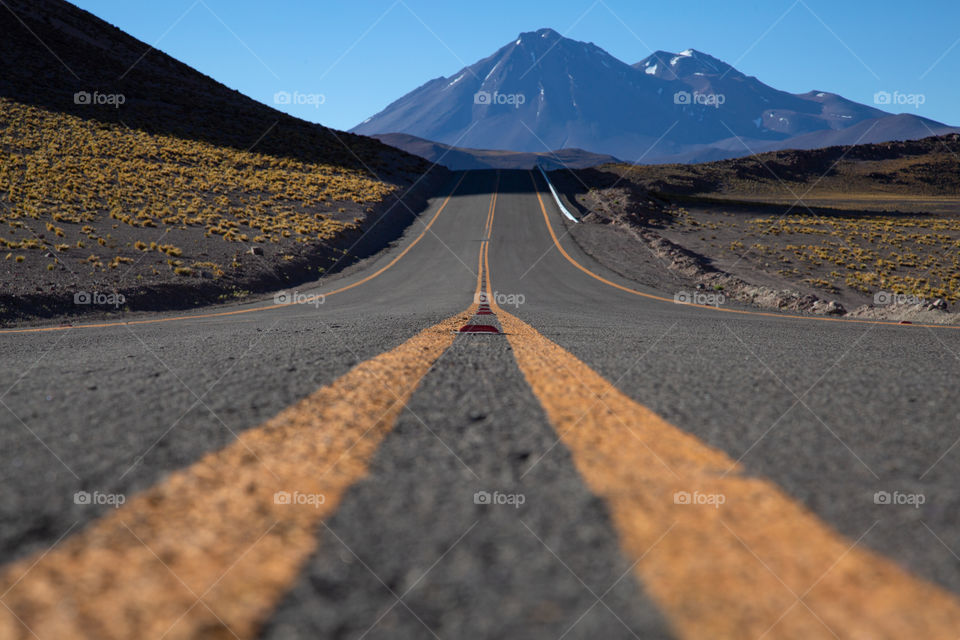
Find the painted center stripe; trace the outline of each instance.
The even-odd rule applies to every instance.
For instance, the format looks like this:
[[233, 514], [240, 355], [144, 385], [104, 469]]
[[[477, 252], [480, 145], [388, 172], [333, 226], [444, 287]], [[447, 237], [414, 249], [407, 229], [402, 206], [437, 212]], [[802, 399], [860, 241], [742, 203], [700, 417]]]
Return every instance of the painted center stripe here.
[[315, 526], [336, 509], [344, 490], [366, 473], [368, 462], [425, 373], [454, 339], [454, 330], [469, 317], [469, 311], [425, 330], [395, 349], [363, 363], [259, 427], [243, 433], [233, 445], [210, 454], [96, 522], [47, 555], [27, 558], [6, 568], [0, 576], [0, 591], [7, 608], [0, 608], [0, 638], [94, 638], [98, 639], [230, 637], [250, 638], [294, 579], [315, 545]]
[[[607, 501], [626, 552], [638, 561], [635, 571], [682, 638], [851, 638], [892, 639], [915, 638], [956, 640], [960, 631], [960, 604], [953, 594], [912, 576], [891, 561], [844, 538], [768, 480], [745, 476], [732, 459], [674, 426], [619, 391], [582, 362], [520, 320], [494, 306], [520, 367], [590, 488]], [[713, 504], [685, 504], [677, 495], [714, 497]]]

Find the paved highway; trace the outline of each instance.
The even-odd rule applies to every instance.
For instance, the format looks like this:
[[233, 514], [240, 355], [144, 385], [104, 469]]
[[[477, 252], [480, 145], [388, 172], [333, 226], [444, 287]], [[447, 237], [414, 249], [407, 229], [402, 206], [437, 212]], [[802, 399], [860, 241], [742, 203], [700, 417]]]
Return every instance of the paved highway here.
[[[493, 171], [456, 174], [397, 245], [345, 272], [294, 292], [298, 305], [265, 300], [192, 313], [146, 315], [70, 327], [26, 327], [0, 332], [0, 511], [0, 638], [957, 638], [960, 627], [960, 508], [959, 333], [956, 329], [778, 316], [730, 306], [713, 309], [673, 304], [674, 289], [648, 290], [605, 269], [578, 250], [540, 175]], [[468, 324], [492, 324], [500, 334], [457, 334]]]

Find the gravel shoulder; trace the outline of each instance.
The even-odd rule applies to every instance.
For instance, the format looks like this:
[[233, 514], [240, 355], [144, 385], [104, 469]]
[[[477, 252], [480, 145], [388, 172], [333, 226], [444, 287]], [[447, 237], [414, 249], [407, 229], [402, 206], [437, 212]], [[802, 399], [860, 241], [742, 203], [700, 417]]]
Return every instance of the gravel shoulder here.
[[827, 207], [791, 212], [789, 205], [656, 194], [616, 175], [596, 170], [576, 172], [554, 172], [553, 181], [577, 210], [580, 224], [564, 221], [568, 233], [586, 253], [615, 272], [641, 284], [659, 289], [665, 295], [720, 304], [735, 301], [766, 310], [936, 324], [958, 324], [960, 317], [950, 309], [960, 290], [960, 267], [953, 266], [957, 253], [950, 248], [960, 241], [960, 219], [947, 214], [887, 213], [865, 210], [848, 211]]

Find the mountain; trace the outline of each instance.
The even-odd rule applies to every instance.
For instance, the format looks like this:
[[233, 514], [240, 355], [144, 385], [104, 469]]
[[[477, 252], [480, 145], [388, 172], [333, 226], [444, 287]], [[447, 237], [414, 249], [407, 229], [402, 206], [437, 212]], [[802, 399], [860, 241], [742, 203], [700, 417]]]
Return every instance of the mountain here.
[[888, 115], [881, 110], [856, 103], [832, 93], [812, 91], [804, 94], [796, 95], [774, 89], [754, 78], [743, 74], [727, 64], [709, 55], [690, 49], [677, 54], [659, 51], [632, 66], [650, 77], [686, 85], [680, 89], [692, 95], [723, 96], [721, 104], [711, 110], [686, 109], [681, 105], [680, 114], [688, 119], [701, 117], [700, 111], [705, 111], [704, 117], [711, 123], [710, 135], [717, 137], [707, 142], [731, 137], [730, 128], [739, 136], [757, 139], [779, 139], [820, 130], [845, 128], [856, 122]]
[[899, 116], [822, 91], [794, 94], [777, 90], [714, 57], [692, 49], [677, 53], [659, 51], [630, 66], [593, 44], [568, 39], [549, 28], [525, 33], [493, 54], [451, 76], [432, 79], [351, 130], [363, 134], [403, 133], [453, 146], [533, 152], [574, 147], [635, 162], [694, 161], [718, 159], [807, 144], [849, 144], [846, 137], [834, 134], [862, 125], [861, 132], [871, 129], [871, 141], [927, 137], [958, 130], [908, 113]]
[[372, 136], [387, 144], [423, 158], [452, 170], [501, 169], [531, 169], [541, 165], [547, 168], [565, 168], [576, 169], [621, 162], [612, 156], [592, 153], [579, 149], [565, 149], [549, 152], [518, 152], [463, 148], [437, 143], [407, 134], [391, 133]]

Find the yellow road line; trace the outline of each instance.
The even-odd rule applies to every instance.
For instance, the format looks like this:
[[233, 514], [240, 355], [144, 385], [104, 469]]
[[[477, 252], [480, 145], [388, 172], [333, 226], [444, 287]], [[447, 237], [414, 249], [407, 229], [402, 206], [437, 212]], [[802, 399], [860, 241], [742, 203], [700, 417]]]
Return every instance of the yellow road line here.
[[[483, 238], [480, 244], [480, 248], [478, 256], [478, 264], [476, 286], [474, 296], [474, 303], [477, 304], [477, 296], [482, 292], [484, 269], [484, 258], [486, 249], [489, 244], [489, 234], [492, 227], [492, 219], [495, 208], [498, 193], [499, 177], [498, 171], [497, 178], [488, 208], [488, 212], [484, 223], [483, 232]], [[475, 307], [470, 308], [475, 310]]]
[[[363, 363], [259, 427], [243, 433], [235, 443], [178, 472], [77, 534], [46, 556], [29, 557], [4, 569], [0, 577], [0, 594], [12, 586], [2, 600], [24, 624], [0, 607], [0, 638], [32, 638], [25, 625], [40, 638], [76, 638], [107, 639], [158, 638], [169, 630], [164, 638], [231, 637], [250, 638], [295, 579], [303, 563], [315, 549], [315, 526], [335, 510], [346, 488], [366, 474], [368, 462], [425, 373], [454, 339], [453, 331], [469, 318], [469, 311], [439, 323], [392, 350]], [[306, 504], [275, 504], [276, 491], [308, 497]]]
[[483, 285], [483, 277], [484, 273], [485, 257], [488, 251], [492, 229], [492, 223], [497, 200], [500, 175], [498, 170], [496, 177], [496, 181], [484, 224], [483, 233], [483, 239], [481, 242], [478, 263], [477, 280], [474, 298], [474, 303], [478, 302], [477, 296], [481, 293]]
[[[817, 316], [801, 316], [789, 314], [733, 309], [689, 303], [682, 306], [693, 307], [718, 312], [789, 319], [858, 324], [869, 324], [893, 326], [930, 328], [960, 330], [960, 325], [916, 324], [902, 325], [897, 322], [847, 318], [836, 318]], [[552, 226], [542, 197], [532, 170], [530, 175], [548, 231], [556, 247], [567, 261], [587, 275], [607, 285], [628, 293], [652, 300], [677, 304], [673, 299], [638, 291], [611, 281], [589, 270], [574, 259], [562, 246]]]
[[[682, 638], [828, 638], [915, 638], [956, 640], [960, 624], [960, 605], [954, 595], [908, 574], [892, 562], [845, 539], [769, 481], [745, 475], [732, 459], [684, 432], [621, 393], [589, 367], [515, 317], [498, 308], [497, 313], [521, 370], [592, 491], [606, 500], [628, 556], [640, 560], [635, 571]], [[716, 509], [708, 504], [675, 504], [675, 492], [687, 492], [691, 500], [726, 501]]]
[[[244, 432], [235, 443], [174, 474], [97, 521], [50, 552], [34, 554], [0, 570], [0, 591], [4, 607], [0, 609], [0, 638], [61, 638], [103, 640], [162, 637], [171, 640], [205, 637], [253, 638], [295, 579], [316, 545], [316, 526], [335, 511], [346, 489], [366, 474], [369, 461], [426, 372], [455, 339], [455, 331], [477, 311], [475, 302], [467, 310], [427, 329], [392, 350], [363, 363], [255, 429]], [[277, 504], [277, 492], [285, 492], [290, 504]], [[480, 292], [481, 247], [475, 294]]]
[[[0, 329], [0, 334], [32, 333], [62, 331], [77, 329], [103, 328], [172, 322], [189, 320], [224, 317], [268, 311], [291, 306], [298, 303], [284, 303], [246, 309], [170, 317], [154, 318], [141, 320], [77, 325], [18, 329]], [[328, 297], [352, 289], [373, 279], [392, 267], [423, 239], [458, 189], [468, 172], [464, 172], [456, 184], [428, 223], [417, 237], [385, 266], [360, 280], [327, 293], [307, 297], [302, 303], [307, 304], [322, 297]]]
[[518, 365], [591, 490], [606, 501], [625, 552], [636, 561], [635, 572], [680, 637], [687, 639], [795, 638], [956, 639], [960, 625], [960, 602], [955, 595], [909, 574], [895, 563], [844, 538], [768, 480], [746, 476], [735, 461], [659, 417], [652, 411], [626, 396], [580, 360], [498, 306], [492, 298], [488, 248], [484, 252], [488, 299], [506, 333]]

